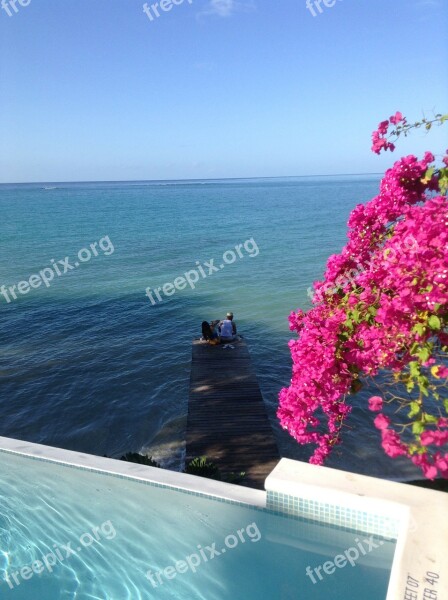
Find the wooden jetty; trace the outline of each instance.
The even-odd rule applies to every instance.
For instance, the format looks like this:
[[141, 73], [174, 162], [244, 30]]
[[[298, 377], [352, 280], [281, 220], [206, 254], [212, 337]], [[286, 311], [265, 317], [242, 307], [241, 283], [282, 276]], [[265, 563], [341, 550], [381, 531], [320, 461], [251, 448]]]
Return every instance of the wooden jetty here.
[[241, 484], [264, 490], [264, 481], [279, 460], [278, 449], [255, 374], [253, 370], [247, 344], [243, 338], [231, 343], [232, 348], [223, 344], [212, 346], [200, 340], [193, 340], [186, 445], [186, 455], [187, 461], [199, 456], [205, 456], [217, 465], [222, 473], [238, 473], [243, 471], [247, 474]]

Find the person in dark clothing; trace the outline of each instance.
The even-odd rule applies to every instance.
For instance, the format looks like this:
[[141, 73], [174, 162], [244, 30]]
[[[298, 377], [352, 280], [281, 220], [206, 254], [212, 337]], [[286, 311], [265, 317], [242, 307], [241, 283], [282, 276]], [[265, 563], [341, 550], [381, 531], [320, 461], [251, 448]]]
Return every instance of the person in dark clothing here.
[[202, 336], [205, 341], [211, 345], [215, 345], [220, 343], [220, 337], [215, 330], [216, 326], [220, 321], [217, 320], [210, 323], [206, 321], [202, 322]]

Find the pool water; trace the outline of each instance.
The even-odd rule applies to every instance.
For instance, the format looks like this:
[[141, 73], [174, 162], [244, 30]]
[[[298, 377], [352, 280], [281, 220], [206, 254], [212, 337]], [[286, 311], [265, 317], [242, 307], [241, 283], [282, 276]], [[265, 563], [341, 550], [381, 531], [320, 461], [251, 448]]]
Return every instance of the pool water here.
[[359, 600], [385, 600], [395, 545], [395, 541], [274, 514], [262, 509], [213, 499], [121, 478], [36, 460], [0, 451], [0, 596], [17, 600], [138, 600], [142, 599], [199, 600], [315, 600]]

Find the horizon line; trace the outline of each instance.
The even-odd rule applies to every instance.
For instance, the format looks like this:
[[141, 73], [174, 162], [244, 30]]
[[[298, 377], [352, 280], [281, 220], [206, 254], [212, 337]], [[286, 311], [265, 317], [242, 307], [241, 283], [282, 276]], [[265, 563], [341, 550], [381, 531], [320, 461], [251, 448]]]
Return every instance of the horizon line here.
[[88, 180], [66, 181], [57, 181], [47, 180], [23, 182], [0, 182], [0, 185], [22, 185], [45, 184], [77, 184], [100, 183], [143, 183], [174, 182], [188, 182], [211, 181], [232, 181], [245, 180], [268, 179], [302, 178], [317, 177], [334, 177], [355, 176], [378, 175], [383, 175], [383, 172], [364, 172], [362, 173], [347, 173], [325, 174], [303, 175], [273, 176], [229, 177], [204, 178], [170, 179], [148, 179], [126, 180]]

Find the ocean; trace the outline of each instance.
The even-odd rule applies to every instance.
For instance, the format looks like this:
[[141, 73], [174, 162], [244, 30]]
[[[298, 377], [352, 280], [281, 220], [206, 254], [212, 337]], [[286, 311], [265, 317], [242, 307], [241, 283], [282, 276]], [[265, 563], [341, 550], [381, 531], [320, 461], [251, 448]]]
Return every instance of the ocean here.
[[[292, 310], [311, 306], [307, 292], [314, 280], [321, 279], [328, 255], [339, 252], [345, 242], [347, 217], [354, 207], [378, 194], [379, 175], [172, 182], [0, 184], [0, 286], [6, 286], [0, 300], [0, 435], [98, 455], [118, 457], [127, 452], [141, 452], [152, 456], [167, 468], [180, 468], [183, 459], [188, 396], [191, 339], [200, 335], [202, 321], [223, 318], [227, 311], [233, 311], [239, 332], [245, 335], [282, 456], [307, 461], [311, 449], [300, 446], [280, 428], [275, 415], [279, 390], [290, 382], [291, 368], [287, 317]], [[346, 427], [344, 443], [336, 449], [326, 466], [386, 478], [407, 480], [421, 475], [408, 461], [388, 459], [381, 450], [379, 433], [373, 427], [374, 415], [366, 409], [368, 389], [351, 399], [355, 407]]]

